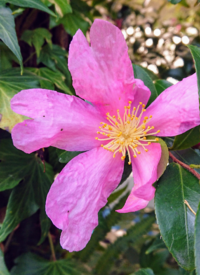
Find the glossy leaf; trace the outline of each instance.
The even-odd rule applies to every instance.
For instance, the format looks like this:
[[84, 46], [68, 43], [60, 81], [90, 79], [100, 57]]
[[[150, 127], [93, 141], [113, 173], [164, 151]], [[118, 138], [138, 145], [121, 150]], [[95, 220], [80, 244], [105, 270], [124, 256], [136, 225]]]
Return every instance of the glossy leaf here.
[[195, 216], [189, 209], [184, 202], [185, 199], [196, 212], [200, 195], [200, 187], [198, 179], [179, 165], [173, 163], [168, 166], [164, 174], [158, 182], [155, 199], [155, 207], [157, 219], [161, 234], [164, 241], [169, 250], [177, 261], [180, 266], [187, 270], [192, 270], [195, 268], [194, 261], [194, 226]]
[[72, 9], [68, 1], [69, 0], [49, 0], [49, 2], [55, 5], [55, 9], [57, 13], [60, 17], [64, 17], [63, 16], [68, 13], [72, 13]]
[[196, 214], [195, 227], [195, 247], [194, 245], [195, 249], [195, 261], [196, 271], [197, 275], [200, 275], [200, 260], [199, 262], [200, 256], [200, 204], [199, 202], [198, 209]]
[[0, 42], [0, 72], [5, 70], [13, 68], [12, 67], [12, 61], [15, 61], [15, 63], [19, 63], [18, 59], [16, 57], [10, 49], [2, 42]]
[[5, 264], [4, 259], [4, 255], [1, 249], [0, 250], [0, 274], [3, 275], [10, 275], [10, 274]]
[[149, 268], [144, 268], [146, 269], [141, 269], [133, 274], [131, 275], [154, 275], [154, 274], [153, 270]]
[[19, 69], [12, 69], [0, 73], [0, 87], [1, 85], [0, 94], [0, 128], [7, 130], [11, 132], [12, 128], [18, 123], [24, 121], [25, 117], [15, 113], [11, 110], [10, 105], [10, 101], [13, 96], [17, 93], [24, 89], [35, 88], [39, 87], [39, 83], [38, 78], [37, 76], [29, 72], [24, 72], [23, 76], [20, 76], [20, 72]]
[[39, 57], [42, 45], [43, 45], [45, 41], [51, 45], [51, 39], [52, 35], [51, 34], [47, 29], [43, 28], [38, 28], [34, 30], [28, 30], [24, 31], [21, 37], [21, 40], [25, 41], [27, 43], [31, 46], [33, 45], [35, 47], [37, 56]]
[[69, 260], [49, 261], [40, 257], [35, 254], [31, 253], [27, 253], [22, 255], [15, 260], [16, 265], [11, 271], [11, 275], [64, 275], [78, 275], [83, 274], [79, 268], [71, 261]]
[[8, 8], [0, 7], [0, 38], [15, 55], [19, 61], [21, 68], [21, 73], [23, 70], [22, 57], [15, 29], [15, 25], [14, 18], [12, 14], [12, 11]]
[[[24, 166], [24, 172], [21, 168], [21, 177], [23, 179], [12, 191], [8, 203], [6, 211], [6, 215], [1, 228], [0, 229], [0, 242], [4, 240], [15, 228], [21, 221], [35, 213], [39, 207], [44, 213], [45, 211], [45, 202], [47, 193], [53, 180], [53, 172], [52, 168], [49, 164], [45, 163], [46, 170], [44, 174], [44, 167], [39, 158], [34, 154], [30, 154], [28, 155], [16, 149], [12, 144], [11, 140], [7, 139], [8, 140], [1, 140], [1, 146], [5, 148], [1, 154], [3, 159], [8, 159], [16, 155], [16, 150], [19, 151], [19, 157], [15, 160], [18, 161], [18, 165]], [[18, 179], [18, 183], [20, 180], [20, 175], [14, 175], [15, 179]], [[44, 220], [45, 213], [40, 217]], [[25, 159], [27, 160], [25, 165]], [[11, 168], [14, 170], [17, 168]], [[44, 226], [44, 223], [41, 225]], [[46, 230], [42, 230], [43, 232]], [[23, 171], [23, 178], [22, 176]]]
[[87, 30], [88, 30], [90, 25], [89, 24], [87, 21], [85, 21], [79, 12], [73, 11], [74, 12], [70, 14], [66, 14], [63, 18], [58, 21], [58, 24], [63, 24], [63, 26], [66, 32], [70, 34], [71, 36], [75, 35], [76, 31], [79, 29], [81, 29], [84, 34], [85, 34]]
[[42, 11], [46, 12], [51, 15], [54, 16], [56, 16], [55, 13], [45, 6], [46, 5], [41, 2], [43, 1], [37, 0], [0, 0], [0, 4], [3, 3], [9, 3], [17, 6], [29, 8], [33, 8], [38, 9]]
[[197, 76], [198, 87], [199, 95], [200, 97], [200, 65], [199, 61], [200, 57], [200, 48], [197, 47], [193, 45], [188, 45], [188, 47], [190, 50], [194, 60], [196, 70]]
[[200, 143], [200, 126], [197, 126], [180, 135], [177, 135], [175, 138], [173, 145], [170, 149], [173, 150], [181, 150], [189, 148], [199, 143]]
[[140, 66], [135, 64], [133, 64], [134, 73], [134, 77], [137, 79], [141, 79], [144, 83], [150, 90], [151, 92], [151, 96], [148, 102], [148, 105], [154, 101], [159, 94], [158, 93], [154, 85], [152, 80], [145, 70]]
[[156, 80], [154, 84], [157, 91], [158, 95], [162, 93], [164, 90], [173, 85], [173, 84], [169, 82], [166, 80]]

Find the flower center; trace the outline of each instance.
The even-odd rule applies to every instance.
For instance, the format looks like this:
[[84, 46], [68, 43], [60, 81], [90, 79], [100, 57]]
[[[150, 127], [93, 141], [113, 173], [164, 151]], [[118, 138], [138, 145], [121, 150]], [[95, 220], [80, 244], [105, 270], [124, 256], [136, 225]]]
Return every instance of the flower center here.
[[124, 107], [124, 114], [122, 118], [120, 115], [119, 110], [117, 110], [117, 118], [115, 115], [111, 116], [108, 112], [106, 115], [109, 123], [100, 122], [101, 126], [99, 127], [101, 131], [99, 131], [96, 133], [105, 137], [106, 138], [102, 138], [96, 137], [95, 139], [102, 141], [108, 141], [107, 145], [100, 145], [105, 149], [114, 153], [113, 158], [118, 152], [122, 154], [121, 160], [124, 160], [126, 156], [126, 150], [129, 158], [128, 164], [131, 164], [131, 153], [136, 159], [137, 155], [142, 153], [138, 150], [140, 145], [144, 150], [144, 151], [148, 152], [147, 146], [151, 144], [152, 141], [158, 141], [158, 138], [152, 139], [148, 139], [145, 137], [154, 135], [160, 132], [160, 130], [154, 132], [148, 133], [154, 129], [154, 126], [145, 126], [151, 120], [152, 116], [151, 114], [149, 117], [146, 116], [141, 120], [144, 112], [146, 111], [145, 106], [141, 101], [138, 106], [133, 108], [131, 113], [131, 106], [132, 102], [129, 100], [129, 105]]

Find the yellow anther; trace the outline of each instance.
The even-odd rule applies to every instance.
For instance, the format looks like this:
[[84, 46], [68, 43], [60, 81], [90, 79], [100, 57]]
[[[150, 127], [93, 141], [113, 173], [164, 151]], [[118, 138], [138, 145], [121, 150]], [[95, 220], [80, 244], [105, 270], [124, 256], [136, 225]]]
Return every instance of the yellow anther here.
[[157, 139], [156, 137], [155, 141], [159, 141], [158, 137]]
[[152, 118], [152, 115], [148, 116], [151, 118]]
[[125, 156], [123, 156], [122, 155], [121, 160], [124, 160], [125, 158]]
[[144, 109], [145, 105], [145, 104], [143, 104], [142, 106]]
[[113, 114], [113, 118], [116, 118], [115, 114], [114, 116]]
[[145, 135], [147, 135], [147, 133], [145, 132], [142, 133]]
[[143, 109], [143, 112], [146, 112], [146, 109]]
[[127, 106], [127, 109], [130, 109], [130, 106]]
[[142, 125], [142, 129], [145, 129], [147, 127], [144, 125]]
[[100, 134], [99, 130], [98, 132], [97, 130], [97, 134]]
[[145, 116], [144, 119], [147, 120], [148, 118], [148, 116]]
[[152, 144], [150, 143], [152, 142], [148, 142], [148, 145]]
[[136, 107], [134, 107], [133, 109], [135, 112], [136, 108]]
[[130, 124], [130, 122], [131, 121], [127, 120], [127, 123]]
[[112, 127], [110, 126], [107, 128], [110, 130], [112, 130]]
[[143, 140], [146, 140], [146, 137], [143, 137]]
[[143, 120], [143, 123], [146, 123], [146, 120]]
[[128, 164], [131, 165], [131, 161], [129, 161]]
[[145, 149], [145, 152], [148, 152], [148, 149]]
[[113, 158], [115, 158], [115, 154], [113, 154]]
[[139, 102], [140, 105], [142, 105], [142, 102]]
[[129, 115], [128, 113], [128, 117], [131, 117], [130, 113]]
[[141, 152], [139, 151], [136, 153], [141, 154]]
[[122, 150], [120, 148], [119, 153], [122, 153]]
[[129, 101], [129, 104], [133, 103], [131, 102], [133, 101]]
[[134, 158], [138, 157], [136, 156], [138, 155], [134, 155]]
[[152, 127], [148, 126], [147, 129], [150, 129]]
[[151, 129], [154, 129], [154, 126], [152, 126]]
[[124, 106], [124, 109], [128, 108], [126, 107], [128, 106]]
[[107, 112], [106, 114], [108, 117], [109, 113], [109, 112]]
[[98, 140], [98, 137], [95, 137], [96, 140]]
[[156, 132], [159, 133], [161, 131], [159, 130]]
[[102, 145], [101, 143], [101, 147], [104, 147], [103, 143]]

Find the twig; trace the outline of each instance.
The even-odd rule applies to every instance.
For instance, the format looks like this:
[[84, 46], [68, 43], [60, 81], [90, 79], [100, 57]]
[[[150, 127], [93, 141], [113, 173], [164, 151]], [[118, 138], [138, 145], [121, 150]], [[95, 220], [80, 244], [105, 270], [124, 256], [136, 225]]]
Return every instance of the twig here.
[[4, 249], [4, 253], [6, 253], [6, 251], [7, 251], [10, 244], [12, 238], [14, 234], [15, 230], [13, 230], [9, 236], [5, 244]]
[[188, 207], [192, 213], [196, 216], [196, 213], [191, 207], [187, 201], [188, 200], [184, 200], [184, 202]]
[[186, 169], [191, 173], [197, 178], [200, 180], [200, 174], [198, 173], [188, 165], [184, 163], [179, 160], [170, 152], [169, 151], [169, 156], [171, 157], [173, 161], [179, 164]]
[[50, 232], [48, 233], [48, 237], [50, 245], [52, 256], [53, 261], [56, 261], [56, 259], [54, 247], [52, 239]]

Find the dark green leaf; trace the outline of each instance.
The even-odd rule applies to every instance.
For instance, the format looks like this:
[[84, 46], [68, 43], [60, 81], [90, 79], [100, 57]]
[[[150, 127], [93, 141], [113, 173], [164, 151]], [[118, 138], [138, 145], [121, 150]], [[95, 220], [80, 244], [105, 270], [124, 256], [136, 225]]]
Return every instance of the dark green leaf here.
[[[43, 172], [44, 168], [42, 163], [40, 159], [34, 154], [30, 154], [28, 155], [18, 150], [20, 155], [15, 159], [24, 166], [23, 180], [13, 189], [8, 202], [5, 219], [0, 230], [0, 242], [4, 240], [8, 235], [21, 221], [30, 216], [37, 211], [38, 207], [44, 212], [45, 212], [45, 202], [47, 193], [53, 180], [53, 173], [52, 168], [49, 164], [45, 163], [46, 169], [45, 173]], [[7, 139], [8, 140], [1, 140], [1, 146], [5, 148], [1, 154], [1, 158], [9, 160], [13, 157], [16, 157], [16, 148], [12, 144], [11, 140]], [[42, 213], [41, 218], [42, 226], [45, 227], [44, 222], [44, 217], [45, 213]], [[20, 180], [19, 175], [13, 175], [18, 177], [18, 183]], [[24, 163], [26, 158], [27, 162], [25, 165]], [[13, 172], [15, 169], [13, 166]], [[44, 228], [43, 232], [46, 231]]]
[[157, 91], [158, 95], [162, 93], [164, 90], [173, 85], [173, 84], [169, 82], [166, 80], [156, 80], [154, 84]]
[[46, 260], [40, 257], [35, 254], [29, 253], [22, 255], [15, 260], [16, 265], [11, 271], [11, 275], [78, 275], [83, 274], [81, 269], [79, 269], [75, 263], [69, 260], [49, 261]]
[[21, 37], [21, 41], [22, 40], [26, 42], [31, 46], [33, 45], [35, 47], [37, 56], [39, 57], [42, 45], [43, 45], [45, 41], [51, 45], [51, 39], [52, 35], [51, 34], [47, 29], [43, 28], [38, 28], [34, 30], [28, 30], [24, 31]]
[[59, 162], [62, 163], [67, 163], [72, 159], [82, 153], [84, 152], [74, 151], [75, 152], [66, 151], [58, 149], [57, 148], [57, 152], [59, 157]]
[[146, 268], [145, 269], [141, 269], [133, 274], [134, 275], [154, 275], [154, 273], [152, 269]]
[[199, 95], [200, 97], [200, 61], [199, 63], [200, 57], [200, 48], [197, 47], [192, 45], [188, 45], [188, 47], [190, 50], [192, 54], [194, 61], [196, 70], [197, 78], [198, 87]]
[[58, 24], [63, 24], [63, 26], [66, 32], [70, 34], [72, 37], [75, 34], [78, 29], [81, 29], [84, 34], [85, 34], [87, 30], [88, 30], [90, 25], [89, 24], [87, 21], [85, 21], [79, 12], [73, 11], [74, 12], [70, 14], [66, 14], [63, 18], [58, 21]]
[[133, 65], [134, 73], [134, 77], [137, 79], [141, 79], [144, 83], [150, 90], [151, 92], [151, 96], [148, 102], [148, 105], [154, 101], [158, 95], [157, 91], [155, 87], [151, 78], [150, 77], [142, 67], [138, 65], [134, 64]]
[[161, 237], [159, 233], [158, 235], [150, 246], [146, 251], [145, 253], [148, 254], [158, 249], [165, 248], [166, 248], [166, 246]]
[[200, 126], [197, 126], [180, 135], [176, 136], [172, 147], [169, 149], [174, 150], [180, 150], [189, 148], [199, 143], [200, 143]]
[[4, 259], [4, 255], [1, 249], [0, 250], [0, 275], [9, 275], [10, 274], [5, 264]]
[[200, 256], [200, 204], [199, 202], [198, 209], [196, 214], [195, 227], [195, 247], [194, 245], [195, 249], [195, 261], [196, 271], [197, 275], [200, 275], [200, 260], [199, 262]]
[[0, 0], [0, 4], [3, 3], [9, 3], [17, 6], [31, 8], [39, 9], [40, 10], [48, 13], [53, 16], [56, 16], [55, 13], [54, 13], [48, 8], [39, 0]]
[[161, 157], [159, 163], [157, 167], [157, 174], [158, 178], [160, 178], [164, 172], [167, 166], [169, 159], [169, 153], [168, 148], [165, 142], [164, 142], [160, 137], [158, 142], [159, 142], [161, 146]]
[[188, 270], [193, 270], [195, 266], [194, 265], [194, 226], [195, 216], [188, 208], [184, 202], [186, 199], [195, 212], [199, 203], [200, 191], [200, 187], [198, 179], [195, 177], [188, 171], [184, 169], [179, 165], [173, 163], [168, 166], [164, 174], [158, 182], [155, 199], [155, 207], [157, 219], [162, 237], [169, 250], [177, 261], [179, 265]]
[[15, 55], [19, 61], [21, 67], [21, 71], [22, 73], [23, 69], [22, 57], [15, 29], [15, 25], [14, 18], [12, 14], [12, 11], [8, 8], [0, 7], [0, 38], [8, 47]]
[[20, 76], [20, 72], [18, 68], [14, 69], [13, 67], [13, 69], [5, 71], [0, 73], [0, 88], [1, 86], [0, 93], [0, 128], [5, 129], [9, 131], [11, 131], [14, 126], [18, 123], [24, 121], [25, 117], [15, 113], [11, 110], [10, 105], [10, 101], [13, 96], [17, 93], [24, 89], [34, 88], [38, 88], [39, 87], [39, 83], [38, 78], [37, 76], [29, 72], [24, 72], [23, 76]]
[[54, 84], [53, 86], [54, 88], [54, 85], [61, 90], [68, 94], [71, 94], [72, 96], [72, 93], [65, 83], [65, 76], [60, 72], [58, 70], [54, 71], [44, 67], [40, 68], [32, 68], [31, 71], [41, 77], [40, 84], [42, 88], [46, 88], [52, 87], [52, 84]]
[[16, 57], [10, 49], [2, 42], [0, 42], [0, 72], [5, 70], [13, 68], [12, 67], [12, 61], [16, 61], [14, 62], [19, 63], [18, 59]]

